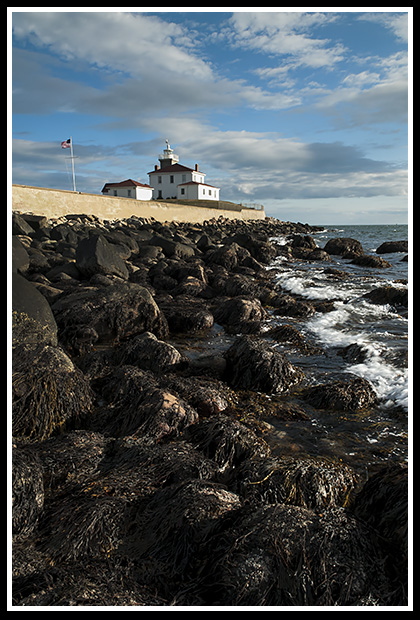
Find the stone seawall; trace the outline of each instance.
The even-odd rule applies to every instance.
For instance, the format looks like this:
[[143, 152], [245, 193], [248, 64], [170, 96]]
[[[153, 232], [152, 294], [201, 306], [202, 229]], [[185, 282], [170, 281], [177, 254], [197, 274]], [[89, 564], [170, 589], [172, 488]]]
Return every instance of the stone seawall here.
[[155, 201], [143, 201], [126, 198], [114, 197], [91, 194], [21, 185], [12, 185], [12, 205], [13, 211], [43, 215], [50, 218], [55, 218], [70, 214], [91, 214], [103, 219], [122, 219], [134, 216], [154, 219], [161, 222], [173, 221], [202, 223], [207, 220], [221, 216], [229, 219], [252, 220], [265, 219], [265, 211], [247, 208], [227, 209], [209, 207], [207, 202], [205, 207]]

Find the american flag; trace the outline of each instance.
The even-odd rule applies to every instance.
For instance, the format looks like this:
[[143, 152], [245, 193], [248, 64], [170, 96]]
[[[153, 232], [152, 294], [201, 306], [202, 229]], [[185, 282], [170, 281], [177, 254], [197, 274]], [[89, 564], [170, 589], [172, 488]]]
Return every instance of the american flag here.
[[61, 148], [65, 149], [66, 148], [71, 148], [71, 139], [68, 139], [68, 140], [61, 142]]

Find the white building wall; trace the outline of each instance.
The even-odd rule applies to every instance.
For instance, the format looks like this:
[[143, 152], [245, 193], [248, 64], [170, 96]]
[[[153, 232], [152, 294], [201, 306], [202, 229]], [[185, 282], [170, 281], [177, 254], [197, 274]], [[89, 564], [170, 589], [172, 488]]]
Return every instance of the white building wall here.
[[153, 189], [142, 187], [135, 186], [131, 187], [125, 187], [113, 188], [111, 187], [105, 195], [117, 197], [137, 199], [138, 200], [151, 200], [153, 195]]
[[183, 181], [180, 180], [181, 174], [173, 173], [175, 174], [155, 174], [151, 175], [150, 179], [150, 183], [154, 189], [153, 195], [154, 199], [162, 198], [165, 199], [169, 198], [173, 198], [177, 196], [177, 185]]
[[139, 200], [152, 200], [153, 193], [153, 189], [151, 188], [141, 187], [137, 186], [135, 189], [136, 191], [136, 199]]
[[198, 184], [194, 184], [188, 185], [180, 185], [178, 188], [178, 199], [195, 200], [199, 199], [204, 200], [219, 200], [219, 188], [211, 187], [207, 185]]
[[154, 199], [163, 198], [163, 199], [179, 197], [177, 186], [182, 183], [186, 183], [192, 181], [203, 184], [205, 175], [198, 172], [175, 172], [172, 174], [168, 172], [160, 174], [158, 173], [150, 175], [150, 185], [154, 188], [153, 197]]
[[195, 185], [182, 185], [178, 187], [178, 193], [177, 195], [178, 199], [195, 200], [199, 199], [199, 197], [198, 188], [201, 186]]

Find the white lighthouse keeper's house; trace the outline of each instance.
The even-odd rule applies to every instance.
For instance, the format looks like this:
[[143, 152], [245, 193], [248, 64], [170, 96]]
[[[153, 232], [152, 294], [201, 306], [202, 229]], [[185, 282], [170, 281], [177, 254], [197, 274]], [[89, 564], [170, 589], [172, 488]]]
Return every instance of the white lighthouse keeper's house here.
[[174, 153], [169, 144], [168, 140], [166, 140], [166, 148], [159, 157], [160, 166], [156, 165], [153, 171], [149, 172], [149, 184], [153, 189], [153, 199], [208, 200], [219, 200], [219, 194], [220, 188], [204, 183], [205, 173], [200, 171], [197, 163], [194, 169], [179, 164], [179, 157]]

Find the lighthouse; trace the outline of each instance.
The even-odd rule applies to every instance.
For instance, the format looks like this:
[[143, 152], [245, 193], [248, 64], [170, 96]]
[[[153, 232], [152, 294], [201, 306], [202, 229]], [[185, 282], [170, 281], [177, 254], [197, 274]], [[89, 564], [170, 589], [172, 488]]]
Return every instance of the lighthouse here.
[[194, 169], [190, 168], [179, 163], [179, 156], [175, 153], [166, 139], [166, 147], [158, 158], [160, 166], [156, 164], [154, 170], [148, 173], [150, 186], [153, 188], [153, 199], [212, 200], [219, 200], [219, 188], [205, 183], [205, 178], [206, 174], [200, 170], [198, 164], [195, 164]]
[[166, 140], [166, 149], [164, 149], [163, 153], [159, 155], [160, 168], [162, 169], [168, 166], [176, 164], [179, 160], [179, 156], [175, 154], [171, 148], [168, 140]]

